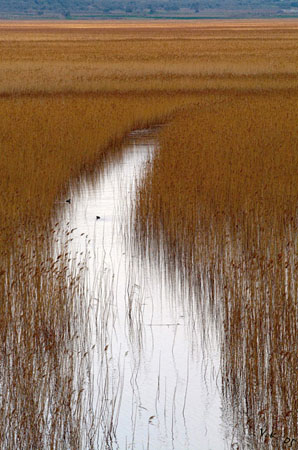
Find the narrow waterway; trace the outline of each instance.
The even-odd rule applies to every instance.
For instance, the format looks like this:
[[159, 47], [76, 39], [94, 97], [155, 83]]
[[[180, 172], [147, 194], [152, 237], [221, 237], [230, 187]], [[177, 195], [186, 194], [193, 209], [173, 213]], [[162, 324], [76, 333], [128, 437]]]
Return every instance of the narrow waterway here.
[[71, 258], [84, 258], [87, 264], [84, 286], [85, 297], [88, 304], [88, 335], [90, 352], [87, 384], [88, 398], [85, 403], [86, 411], [86, 426], [92, 429], [93, 448], [132, 449], [222, 450], [231, 446], [231, 437], [226, 436], [221, 399], [221, 378], [219, 368], [219, 349], [211, 321], [208, 329], [208, 317], [202, 318], [195, 307], [197, 302], [196, 293], [184, 286], [179, 272], [169, 277], [162, 261], [146, 260], [136, 248], [130, 223], [137, 184], [144, 174], [146, 165], [154, 153], [155, 137], [144, 131], [132, 133], [121, 155], [107, 163], [104, 170], [94, 176], [84, 178], [69, 191], [70, 203], [65, 203], [60, 219], [61, 228], [71, 227]]

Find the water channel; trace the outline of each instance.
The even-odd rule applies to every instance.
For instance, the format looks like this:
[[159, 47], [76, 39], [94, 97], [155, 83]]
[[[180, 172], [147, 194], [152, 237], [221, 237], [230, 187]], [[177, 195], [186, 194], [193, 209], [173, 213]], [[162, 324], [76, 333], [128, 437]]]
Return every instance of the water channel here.
[[130, 449], [222, 450], [230, 447], [231, 442], [224, 424], [221, 396], [221, 377], [219, 367], [219, 350], [215, 333], [203, 333], [200, 316], [192, 305], [196, 303], [196, 293], [184, 287], [179, 272], [169, 277], [164, 262], [145, 258], [136, 250], [131, 223], [136, 187], [144, 175], [145, 166], [153, 156], [156, 145], [155, 137], [144, 130], [131, 134], [120, 157], [106, 164], [106, 168], [97, 175], [83, 178], [70, 192], [71, 202], [65, 204], [60, 219], [61, 228], [68, 226], [73, 230], [70, 250], [73, 256], [80, 254], [87, 258], [85, 289], [89, 304], [89, 336], [92, 353], [90, 360], [89, 381], [93, 427], [96, 431], [93, 438], [95, 448]]

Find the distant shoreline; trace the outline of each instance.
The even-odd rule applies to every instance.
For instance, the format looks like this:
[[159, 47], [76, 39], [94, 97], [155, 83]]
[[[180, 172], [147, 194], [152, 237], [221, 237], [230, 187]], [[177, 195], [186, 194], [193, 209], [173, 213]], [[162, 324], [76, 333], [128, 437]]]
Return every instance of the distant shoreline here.
[[85, 14], [72, 14], [68, 17], [61, 15], [47, 15], [41, 16], [37, 15], [10, 13], [0, 12], [0, 21], [19, 21], [23, 22], [27, 21], [42, 22], [58, 22], [99, 21], [111, 21], [140, 22], [144, 21], [148, 22], [153, 21], [195, 21], [218, 20], [271, 20], [294, 19], [298, 19], [298, 7], [297, 10], [291, 14], [286, 11], [278, 13], [271, 12], [257, 11], [250, 13], [246, 11], [239, 11], [235, 10], [229, 11], [224, 11], [212, 14], [212, 10], [205, 14], [202, 11], [201, 15], [131, 15], [117, 14], [113, 15], [99, 14], [93, 14], [89, 15]]

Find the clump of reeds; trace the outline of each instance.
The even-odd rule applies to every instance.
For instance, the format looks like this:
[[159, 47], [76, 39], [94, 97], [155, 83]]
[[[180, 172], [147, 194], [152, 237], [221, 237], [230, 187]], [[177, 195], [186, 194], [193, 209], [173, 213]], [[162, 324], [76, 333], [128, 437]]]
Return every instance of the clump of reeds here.
[[[72, 271], [67, 250], [69, 236], [54, 229], [50, 231], [40, 229], [30, 235], [16, 234], [13, 249], [5, 254], [1, 253], [1, 263], [5, 265], [0, 277], [0, 293], [1, 297], [0, 312], [1, 316], [0, 327], [1, 344], [0, 381], [1, 388], [0, 405], [0, 440], [2, 448], [57, 448], [61, 445], [71, 448], [82, 448], [86, 439], [86, 430], [83, 426], [87, 413], [83, 407], [86, 397], [84, 391], [89, 369], [88, 359], [84, 353], [88, 354], [88, 304], [80, 278], [83, 271], [85, 262], [73, 261]], [[61, 241], [60, 249], [57, 243], [55, 252], [52, 245], [53, 238]]]
[[159, 151], [140, 188], [138, 202], [137, 230], [143, 241], [152, 235], [156, 247], [161, 240], [166, 247], [169, 266], [174, 262], [181, 266], [189, 281], [208, 292], [208, 305], [202, 305], [214, 315], [221, 336], [222, 350], [223, 390], [234, 416], [234, 423], [238, 424], [237, 435], [241, 444], [245, 445], [245, 435], [260, 446], [265, 438], [260, 432], [261, 428], [276, 432], [279, 437], [297, 437], [297, 378], [295, 374], [297, 367], [297, 227], [298, 164], [297, 153], [297, 95], [289, 89], [287, 95], [272, 94], [237, 93], [203, 95], [196, 108], [177, 116], [161, 134]]

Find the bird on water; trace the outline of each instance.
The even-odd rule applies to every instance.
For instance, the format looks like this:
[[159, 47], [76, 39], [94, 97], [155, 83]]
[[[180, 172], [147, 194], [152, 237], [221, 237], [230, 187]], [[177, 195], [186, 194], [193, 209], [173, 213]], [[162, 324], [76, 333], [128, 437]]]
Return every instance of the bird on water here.
[[66, 202], [70, 204], [71, 203], [71, 199], [67, 199]]
[[100, 216], [96, 216], [96, 220], [99, 220], [100, 218]]

